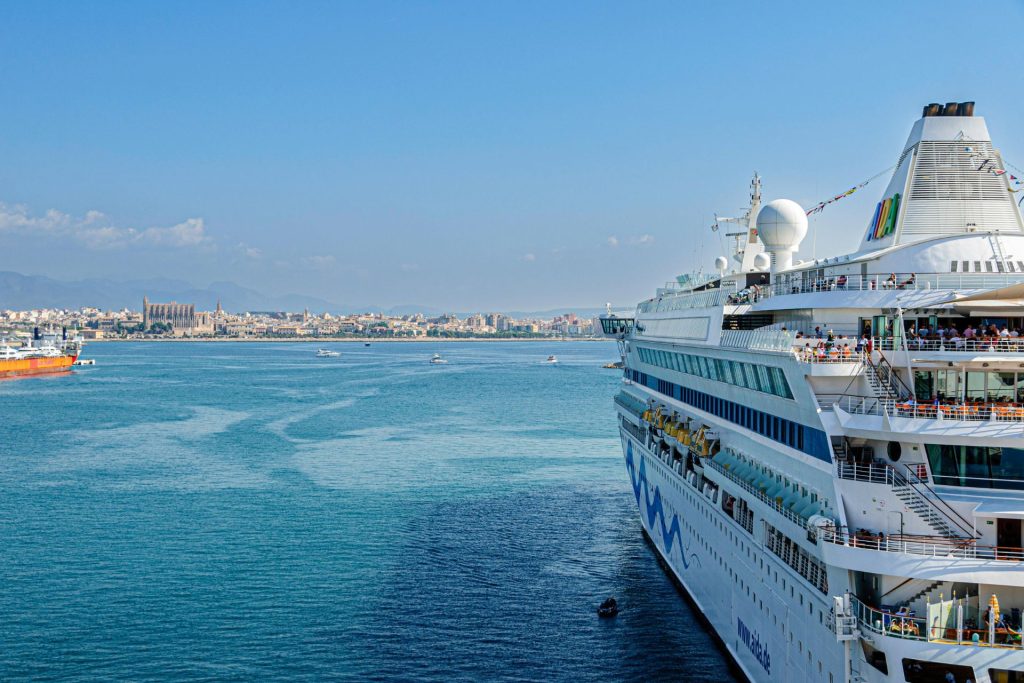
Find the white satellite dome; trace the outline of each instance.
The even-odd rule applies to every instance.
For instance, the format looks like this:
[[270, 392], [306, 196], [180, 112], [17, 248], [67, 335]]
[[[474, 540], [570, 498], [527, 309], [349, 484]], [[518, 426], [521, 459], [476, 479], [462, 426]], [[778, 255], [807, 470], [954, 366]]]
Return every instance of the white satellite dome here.
[[754, 255], [753, 265], [754, 269], [760, 271], [764, 271], [769, 269], [771, 262], [770, 256], [766, 253], [762, 252]]
[[808, 223], [805, 210], [796, 202], [786, 199], [776, 199], [763, 206], [757, 216], [756, 223], [759, 237], [765, 246], [766, 251], [770, 253], [773, 271], [789, 269], [792, 265], [793, 252], [797, 250], [808, 229]]
[[728, 266], [728, 259], [724, 256], [720, 256], [715, 259], [715, 269], [720, 273], [724, 273]]
[[809, 227], [805, 210], [796, 202], [786, 199], [776, 199], [763, 206], [758, 214], [756, 221], [758, 235], [769, 250], [780, 249], [796, 249], [806, 234]]

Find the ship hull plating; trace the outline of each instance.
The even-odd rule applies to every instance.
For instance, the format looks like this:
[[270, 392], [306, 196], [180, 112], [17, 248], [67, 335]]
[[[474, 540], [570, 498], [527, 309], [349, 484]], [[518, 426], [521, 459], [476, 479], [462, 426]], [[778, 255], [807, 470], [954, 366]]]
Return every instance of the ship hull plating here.
[[7, 378], [46, 374], [60, 373], [70, 371], [77, 356], [70, 355], [55, 357], [26, 358], [20, 359], [0, 360], [0, 378]]

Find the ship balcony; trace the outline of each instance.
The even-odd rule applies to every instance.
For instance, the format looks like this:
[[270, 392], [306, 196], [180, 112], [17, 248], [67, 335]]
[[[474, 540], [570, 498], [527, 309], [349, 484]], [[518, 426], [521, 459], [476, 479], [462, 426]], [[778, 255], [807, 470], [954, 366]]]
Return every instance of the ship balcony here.
[[965, 648], [983, 647], [997, 650], [1016, 651], [1022, 650], [1020, 609], [1000, 611], [1000, 618], [989, 625], [986, 619], [986, 607], [979, 605], [977, 599], [943, 600], [926, 605], [926, 614], [917, 614], [915, 610], [904, 607], [873, 607], [850, 595], [852, 611], [863, 634]]
[[[954, 538], [943, 536], [930, 536], [907, 534], [891, 534], [887, 535], [883, 532], [860, 529], [850, 532], [846, 530], [826, 527], [818, 535], [826, 542], [854, 549], [945, 559], [978, 561], [977, 567], [984, 566], [991, 562], [1020, 564], [1024, 559], [1024, 548], [1014, 547], [978, 545], [972, 538]], [[996, 565], [1001, 568], [1006, 565]]]
[[823, 277], [806, 277], [802, 272], [799, 276], [789, 275], [775, 276], [770, 286], [762, 287], [760, 293], [762, 297], [807, 294], [857, 292], [957, 292], [998, 289], [1024, 283], [1024, 262], [1008, 262], [1007, 269], [1012, 265], [1016, 272], [983, 273], [907, 273], [840, 274]]
[[920, 404], [912, 400], [903, 401], [850, 395], [818, 395], [818, 401], [824, 410], [830, 406], [845, 434], [866, 438], [891, 439], [893, 433], [912, 434], [933, 443], [952, 442], [961, 438], [984, 439], [986, 445], [1004, 445], [1005, 440], [1024, 438], [1024, 404], [1012, 402], [993, 403], [948, 401], [940, 404]]

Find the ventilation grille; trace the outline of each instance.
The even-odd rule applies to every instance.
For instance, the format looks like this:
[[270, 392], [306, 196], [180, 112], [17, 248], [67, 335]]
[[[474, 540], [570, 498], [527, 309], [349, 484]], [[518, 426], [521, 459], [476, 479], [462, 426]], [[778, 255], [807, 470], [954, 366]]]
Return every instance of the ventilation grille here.
[[907, 235], [949, 235], [975, 231], [1022, 231], [1016, 207], [1007, 188], [1005, 177], [991, 172], [1003, 168], [1002, 161], [989, 142], [962, 140], [958, 141], [921, 141], [919, 145], [901, 232]]
[[1004, 179], [990, 172], [1003, 166], [989, 142], [964, 141], [923, 141], [919, 144], [917, 161], [910, 196], [914, 200], [938, 200], [967, 201], [988, 200], [1007, 201], [1007, 192]]

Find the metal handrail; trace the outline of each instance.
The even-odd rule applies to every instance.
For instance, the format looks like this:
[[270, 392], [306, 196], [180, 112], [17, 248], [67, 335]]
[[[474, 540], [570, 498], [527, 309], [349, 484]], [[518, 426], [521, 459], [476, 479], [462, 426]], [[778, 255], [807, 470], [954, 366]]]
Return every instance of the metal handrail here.
[[1004, 404], [970, 404], [964, 403], [950, 404], [918, 403], [912, 400], [899, 400], [851, 395], [821, 395], [844, 410], [853, 414], [880, 415], [885, 414], [891, 417], [914, 419], [995, 422], [1024, 422], [1024, 404], [1018, 403]]
[[[836, 473], [839, 478], [885, 484], [891, 487], [904, 487], [910, 490], [936, 513], [947, 520], [942, 524], [950, 523], [958, 529], [949, 528], [952, 532], [958, 530], [964, 534], [964, 538], [973, 540], [980, 536], [969, 522], [938, 495], [931, 486], [908, 465], [901, 463], [906, 475], [887, 463], [875, 462], [865, 465], [836, 462]], [[923, 487], [925, 491], [918, 490], [918, 486]]]
[[929, 484], [906, 464], [902, 463], [906, 476], [901, 472], [896, 472], [897, 486], [901, 479], [912, 488], [919, 486], [923, 487], [928, 493], [924, 494], [918, 493], [930, 501], [934, 501], [933, 506], [957, 526], [963, 532], [973, 539], [981, 536], [966, 519], [937, 494]]
[[1024, 272], [997, 274], [931, 273], [895, 273], [895, 279], [892, 273], [858, 274], [832, 274], [827, 277], [816, 278], [811, 281], [788, 282], [776, 276], [775, 281], [765, 289], [765, 296], [843, 291], [896, 291], [994, 289], [1024, 282]]
[[927, 640], [927, 619], [922, 617], [892, 614], [870, 607], [854, 596], [850, 596], [852, 606], [858, 621], [862, 626], [875, 633], [891, 637], [915, 640]]
[[[949, 629], [943, 626], [934, 624], [930, 629], [928, 625], [928, 616], [919, 617], [908, 610], [893, 612], [880, 610], [869, 606], [851, 594], [850, 600], [856, 619], [862, 627], [874, 633], [889, 637], [922, 641], [951, 646], [992, 647], [993, 642], [985, 638], [976, 642], [963, 638], [964, 631], [958, 634], [956, 641], [943, 637]], [[1024, 648], [1020, 642], [994, 643], [995, 647], [1016, 650]], [[975, 634], [982, 629], [975, 629]]]
[[[922, 339], [915, 337], [910, 337], [905, 340], [906, 349], [912, 352], [986, 353], [1024, 353], [1024, 337], [986, 337], [958, 338], [953, 339], [945, 338], [941, 339], [933, 338]], [[899, 351], [904, 350], [904, 341], [901, 339], [872, 337], [872, 344], [875, 349], [883, 351]]]
[[1024, 561], [1024, 548], [1001, 546], [977, 545], [972, 538], [958, 541], [941, 537], [906, 534], [894, 534], [850, 533], [844, 530], [825, 527], [819, 535], [822, 539], [836, 545], [886, 552], [943, 558], [991, 560], [1015, 562]]

